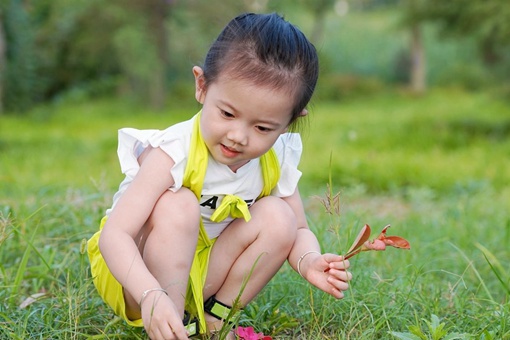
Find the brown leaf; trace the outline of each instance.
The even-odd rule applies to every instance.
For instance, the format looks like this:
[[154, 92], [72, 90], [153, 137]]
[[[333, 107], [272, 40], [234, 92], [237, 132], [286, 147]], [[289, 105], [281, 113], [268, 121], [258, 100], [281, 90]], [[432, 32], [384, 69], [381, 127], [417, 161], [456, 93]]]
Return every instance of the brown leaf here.
[[365, 224], [363, 228], [360, 231], [355, 240], [347, 252], [347, 254], [351, 253], [351, 252], [360, 247], [370, 238], [371, 233], [371, 229], [369, 225]]
[[24, 309], [25, 308], [44, 297], [49, 294], [45, 293], [47, 292], [43, 292], [39, 293], [33, 294], [27, 298], [21, 303], [19, 307], [20, 309]]

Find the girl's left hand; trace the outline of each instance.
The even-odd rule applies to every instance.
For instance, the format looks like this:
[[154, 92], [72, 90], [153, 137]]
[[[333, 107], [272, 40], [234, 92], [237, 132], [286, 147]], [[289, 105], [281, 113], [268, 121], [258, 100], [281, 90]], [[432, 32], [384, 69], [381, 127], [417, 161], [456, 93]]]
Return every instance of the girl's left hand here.
[[344, 298], [344, 293], [349, 287], [348, 283], [352, 278], [352, 274], [347, 270], [350, 265], [348, 260], [344, 260], [342, 256], [339, 255], [326, 253], [321, 255], [316, 254], [316, 256], [308, 255], [307, 267], [303, 274], [306, 280], [318, 288], [338, 299]]

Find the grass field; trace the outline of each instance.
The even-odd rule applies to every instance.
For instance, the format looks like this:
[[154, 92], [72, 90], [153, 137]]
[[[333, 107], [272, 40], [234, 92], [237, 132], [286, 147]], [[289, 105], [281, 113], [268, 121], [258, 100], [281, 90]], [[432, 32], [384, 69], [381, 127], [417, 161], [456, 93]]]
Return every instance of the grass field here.
[[[510, 339], [510, 186], [510, 104], [488, 93], [473, 93], [442, 89], [418, 98], [395, 92], [336, 103], [316, 103], [304, 139], [302, 191], [310, 224], [322, 243], [324, 252], [344, 252], [364, 223], [370, 224], [375, 235], [385, 224], [392, 224], [389, 233], [407, 238], [411, 243], [411, 251], [389, 249], [383, 253], [363, 253], [352, 259], [353, 281], [345, 299], [338, 301], [311, 287], [286, 265], [264, 291], [244, 312], [241, 322], [280, 339]], [[83, 242], [94, 232], [122, 177], [116, 159], [116, 132], [119, 127], [162, 128], [191, 116], [199, 107], [190, 104], [165, 112], [149, 112], [126, 101], [106, 99], [84, 102], [69, 101], [38, 108], [25, 117], [0, 116], [0, 339], [124, 339], [143, 338], [139, 330], [127, 327], [107, 309], [93, 289]], [[316, 196], [324, 196], [330, 175], [333, 193], [340, 193], [341, 214], [327, 215]], [[39, 294], [35, 302], [26, 299], [33, 294]]]

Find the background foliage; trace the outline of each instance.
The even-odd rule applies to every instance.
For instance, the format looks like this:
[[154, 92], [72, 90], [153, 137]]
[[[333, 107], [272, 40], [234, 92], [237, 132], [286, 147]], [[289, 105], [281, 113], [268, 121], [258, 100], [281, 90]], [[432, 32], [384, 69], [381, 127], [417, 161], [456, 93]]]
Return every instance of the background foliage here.
[[387, 85], [409, 84], [418, 87], [412, 78], [419, 69], [426, 79], [420, 80], [431, 85], [452, 83], [472, 88], [500, 85], [508, 87], [510, 55], [509, 51], [510, 11], [504, 0], [462, 0], [451, 2], [431, 0], [302, 0], [298, 1], [236, 0], [213, 2], [202, 0], [181, 1], [175, 0], [116, 0], [105, 2], [97, 0], [1, 0], [0, 6], [0, 102], [7, 111], [21, 113], [37, 103], [57, 100], [63, 96], [90, 96], [119, 95], [137, 99], [159, 110], [177, 97], [187, 94], [183, 84], [190, 80], [190, 66], [200, 63], [208, 46], [230, 18], [243, 11], [275, 11], [283, 13], [306, 32], [321, 52], [325, 87], [331, 89], [322, 93], [334, 98], [349, 95], [353, 92], [376, 91]]

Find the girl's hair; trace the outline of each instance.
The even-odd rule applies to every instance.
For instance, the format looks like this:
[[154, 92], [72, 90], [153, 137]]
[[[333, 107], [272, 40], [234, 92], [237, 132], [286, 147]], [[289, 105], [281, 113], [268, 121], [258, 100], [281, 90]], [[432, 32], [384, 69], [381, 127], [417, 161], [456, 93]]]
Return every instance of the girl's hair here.
[[224, 73], [231, 77], [248, 80], [256, 85], [271, 86], [275, 89], [287, 89], [295, 98], [295, 102], [290, 123], [294, 122], [309, 102], [316, 86], [319, 71], [318, 58], [315, 48], [298, 28], [285, 20], [277, 14], [257, 14], [249, 13], [240, 15], [229, 22], [212, 45], [207, 55], [203, 66], [205, 86], [213, 83]]

